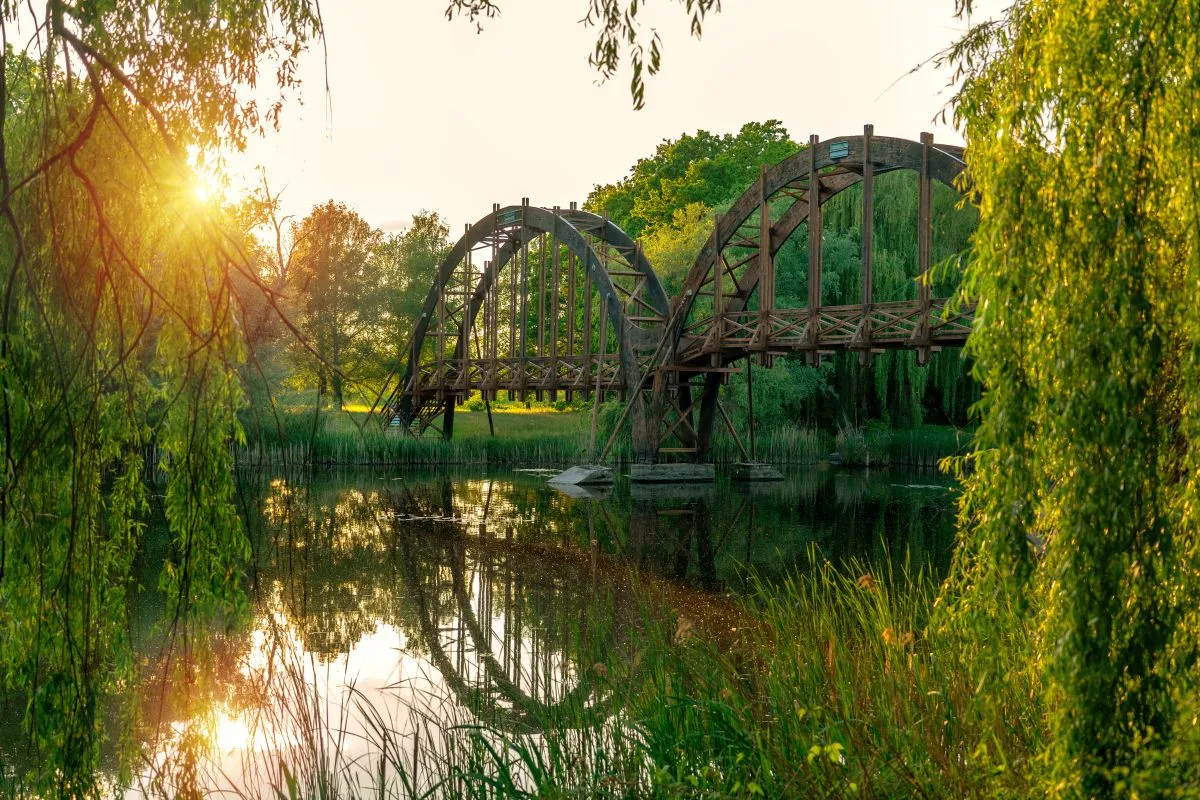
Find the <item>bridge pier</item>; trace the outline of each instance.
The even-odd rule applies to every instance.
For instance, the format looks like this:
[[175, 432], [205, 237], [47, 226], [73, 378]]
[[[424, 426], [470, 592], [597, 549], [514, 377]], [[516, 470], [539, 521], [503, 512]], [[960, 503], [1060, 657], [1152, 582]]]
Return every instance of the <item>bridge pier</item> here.
[[453, 396], [445, 401], [443, 415], [442, 438], [446, 441], [451, 441], [453, 434], [456, 401]]

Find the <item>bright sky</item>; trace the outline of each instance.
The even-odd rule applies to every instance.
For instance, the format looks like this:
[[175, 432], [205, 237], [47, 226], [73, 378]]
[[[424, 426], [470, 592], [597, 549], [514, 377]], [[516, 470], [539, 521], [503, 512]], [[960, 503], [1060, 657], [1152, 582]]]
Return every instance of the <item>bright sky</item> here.
[[523, 195], [545, 207], [584, 199], [594, 184], [616, 181], [662, 140], [701, 129], [731, 133], [750, 120], [781, 119], [796, 141], [857, 133], [870, 121], [878, 134], [915, 138], [931, 129], [940, 141], [962, 143], [957, 131], [932, 121], [948, 100], [947, 75], [929, 67], [907, 74], [962, 34], [965, 25], [953, 16], [954, 0], [724, 0], [722, 12], [707, 21], [702, 41], [691, 39], [680, 3], [661, 0], [642, 12], [646, 23], [656, 24], [665, 42], [663, 71], [649, 82], [644, 110], [632, 110], [627, 71], [603, 86], [587, 63], [595, 32], [579, 24], [588, 0], [501, 0], [502, 16], [486, 22], [482, 35], [464, 20], [446, 21], [444, 0], [360, 0], [324, 4], [330, 93], [326, 104], [323, 55], [319, 47], [306, 55], [301, 71], [303, 104], [293, 101], [283, 115], [281, 132], [255, 142], [232, 162], [234, 171], [244, 175], [263, 165], [287, 212], [303, 215], [315, 204], [330, 198], [347, 203], [374, 225], [396, 231], [421, 209], [440, 211], [455, 234], [490, 210], [492, 202], [517, 203]]

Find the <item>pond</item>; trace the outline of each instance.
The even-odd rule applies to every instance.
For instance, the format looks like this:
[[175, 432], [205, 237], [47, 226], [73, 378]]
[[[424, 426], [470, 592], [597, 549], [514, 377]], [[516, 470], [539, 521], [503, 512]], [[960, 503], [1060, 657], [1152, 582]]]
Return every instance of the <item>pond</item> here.
[[[165, 636], [164, 598], [145, 589], [134, 602], [132, 634], [145, 676], [137, 694], [141, 720], [135, 731], [132, 788], [119, 785], [116, 752], [107, 753], [109, 794], [133, 797], [229, 792], [233, 796], [275, 797], [281, 787], [335, 784], [341, 794], [374, 793], [382, 780], [403, 787], [398, 796], [418, 795], [432, 786], [448, 760], [469, 759], [445, 734], [457, 726], [485, 726], [490, 735], [536, 736], [551, 718], [565, 725], [603, 727], [620, 710], [611, 686], [639, 660], [638, 637], [667, 617], [668, 643], [698, 636], [719, 646], [746, 622], [738, 598], [756, 580], [771, 584], [821, 558], [871, 571], [925, 569], [939, 576], [947, 569], [952, 548], [955, 486], [938, 473], [814, 468], [793, 471], [783, 483], [736, 485], [721, 477], [715, 484], [666, 488], [631, 485], [626, 478], [603, 490], [556, 491], [541, 475], [519, 471], [255, 474], [244, 478], [239, 501], [248, 520], [253, 548], [248, 613], [213, 630], [210, 647], [183, 651]], [[22, 769], [18, 716], [8, 713], [0, 735], [1, 760]], [[154, 586], [166, 534], [155, 530], [142, 560], [143, 586]], [[198, 659], [195, 683], [175, 686], [171, 661]]]

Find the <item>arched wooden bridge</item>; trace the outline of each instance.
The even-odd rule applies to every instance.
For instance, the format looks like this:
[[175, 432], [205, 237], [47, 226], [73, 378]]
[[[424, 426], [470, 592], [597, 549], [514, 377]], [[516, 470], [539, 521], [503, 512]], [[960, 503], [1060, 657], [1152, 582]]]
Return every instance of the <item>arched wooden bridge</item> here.
[[[962, 147], [936, 145], [929, 133], [918, 141], [876, 136], [868, 125], [862, 135], [821, 141], [810, 136], [809, 146], [778, 164], [762, 167], [759, 179], [717, 221], [676, 298], [669, 299], [638, 243], [607, 219], [574, 207], [546, 209], [523, 204], [493, 210], [467, 229], [442, 262], [408, 346], [403, 373], [388, 398], [386, 416], [418, 434], [432, 428], [452, 437], [455, 406], [477, 390], [488, 397], [552, 399], [618, 392], [628, 400], [635, 452], [641, 462], [676, 453], [704, 460], [721, 410], [718, 395], [737, 361], [755, 355], [767, 367], [777, 355], [802, 352], [814, 364], [826, 353], [857, 351], [865, 364], [881, 349], [915, 349], [922, 364], [937, 347], [963, 345], [972, 325], [973, 307], [930, 296], [933, 241], [932, 182], [952, 186], [964, 167]], [[823, 204], [855, 184], [862, 184], [862, 251], [860, 304], [828, 306], [821, 303], [822, 236], [808, 235], [808, 303], [797, 309], [776, 306], [775, 255], [800, 227], [821, 231]], [[872, 300], [874, 177], [900, 169], [918, 174], [918, 283], [916, 299], [884, 302]]]

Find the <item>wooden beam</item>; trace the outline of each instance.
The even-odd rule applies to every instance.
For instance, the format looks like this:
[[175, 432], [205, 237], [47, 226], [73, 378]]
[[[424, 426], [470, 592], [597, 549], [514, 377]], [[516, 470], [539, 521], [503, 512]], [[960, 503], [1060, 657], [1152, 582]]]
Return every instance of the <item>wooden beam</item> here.
[[741, 440], [726, 411], [718, 399], [717, 401], [717, 408], [721, 417], [725, 424], [727, 429], [733, 438], [744, 459], [748, 461], [753, 460]]

